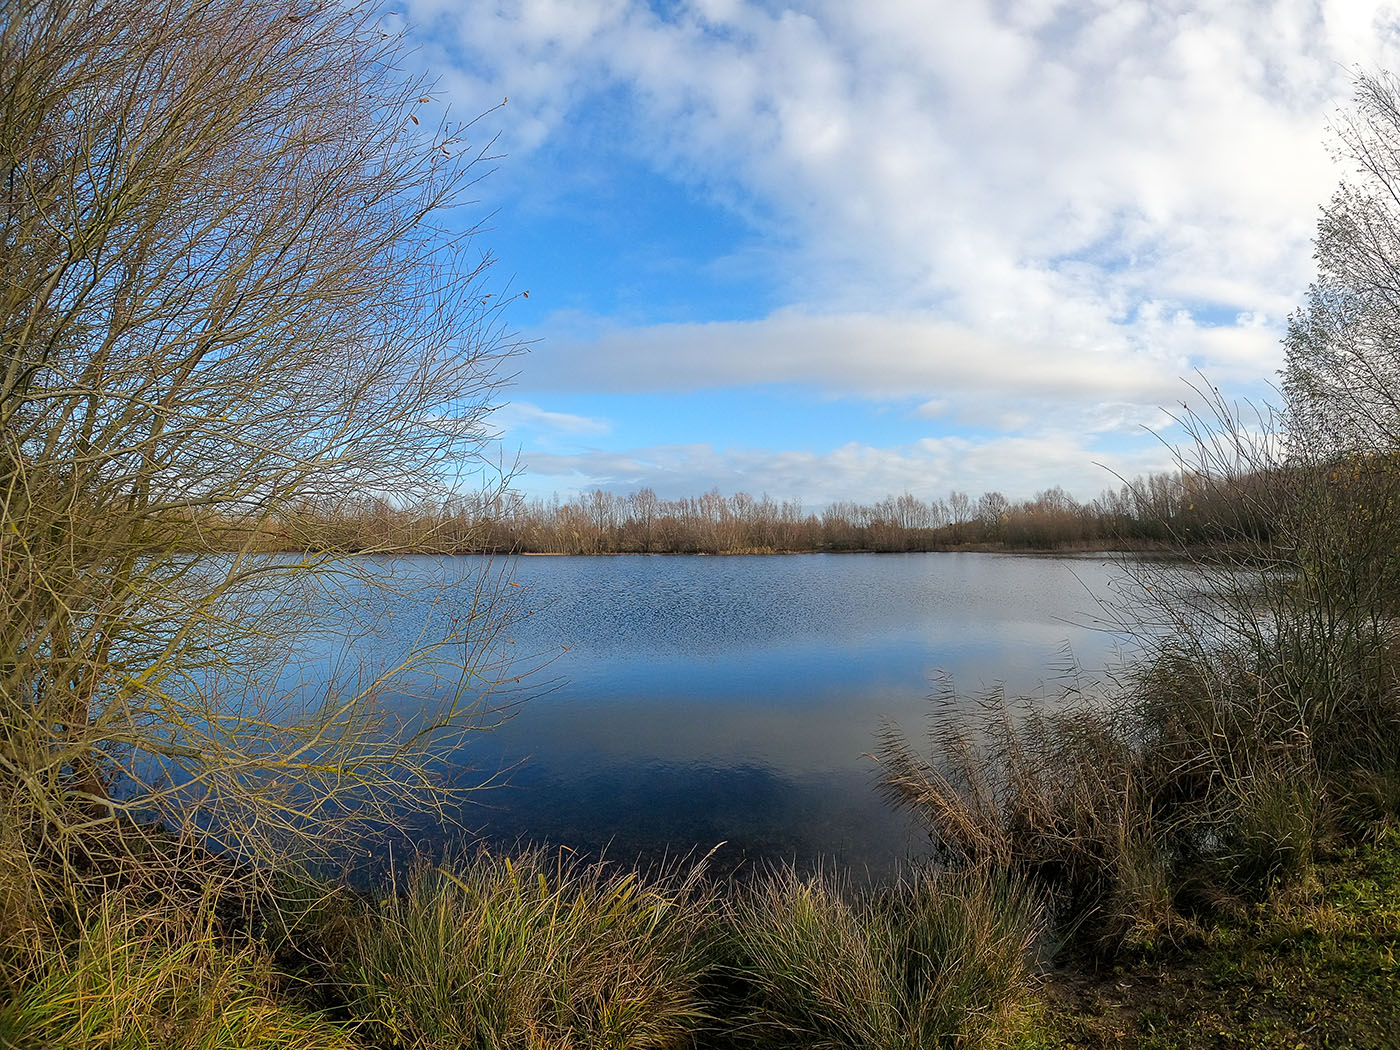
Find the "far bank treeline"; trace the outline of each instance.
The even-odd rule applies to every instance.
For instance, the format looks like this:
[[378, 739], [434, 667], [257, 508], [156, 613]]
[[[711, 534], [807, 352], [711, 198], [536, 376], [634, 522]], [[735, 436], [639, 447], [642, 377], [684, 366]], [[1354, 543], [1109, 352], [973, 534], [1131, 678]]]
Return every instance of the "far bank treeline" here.
[[455, 497], [442, 503], [406, 505], [364, 497], [325, 502], [301, 501], [248, 526], [227, 518], [199, 531], [215, 545], [267, 551], [311, 550], [571, 554], [641, 553], [902, 552], [966, 549], [1048, 550], [1149, 549], [1161, 545], [1210, 545], [1265, 538], [1271, 529], [1265, 493], [1285, 482], [1276, 472], [1235, 472], [1224, 478], [1181, 471], [1144, 476], [1081, 503], [1057, 486], [1017, 503], [994, 491], [975, 498], [959, 491], [925, 500], [909, 492], [868, 505], [840, 500], [815, 513], [796, 502], [714, 490], [697, 497], [667, 500], [647, 488], [624, 495], [600, 489], [567, 500], [528, 498], [510, 490]]

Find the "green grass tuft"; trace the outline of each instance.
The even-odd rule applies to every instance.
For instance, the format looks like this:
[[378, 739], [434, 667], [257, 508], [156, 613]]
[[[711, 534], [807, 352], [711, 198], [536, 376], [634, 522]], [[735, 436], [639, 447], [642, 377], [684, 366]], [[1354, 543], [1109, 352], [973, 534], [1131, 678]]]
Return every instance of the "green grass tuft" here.
[[1001, 1030], [1008, 1007], [1026, 986], [1031, 952], [1041, 930], [1042, 910], [1025, 885], [985, 871], [917, 875], [876, 894], [853, 897], [828, 876], [803, 877], [784, 869], [761, 881], [732, 903], [726, 954], [738, 999], [735, 1031], [738, 1041], [762, 1047], [855, 1048], [870, 1050], [988, 1045]]
[[699, 987], [705, 970], [705, 896], [694, 874], [647, 883], [635, 872], [600, 863], [583, 864], [537, 851], [513, 859], [486, 852], [446, 868], [421, 868], [411, 876], [402, 894], [390, 897], [357, 924], [344, 973], [352, 1014], [368, 1022], [381, 1045], [419, 1050], [510, 1050], [563, 1046], [625, 1048], [665, 1047], [684, 1042], [702, 1023], [706, 1014]]
[[15, 1050], [347, 1050], [357, 1045], [346, 1031], [291, 1000], [279, 989], [266, 956], [250, 946], [241, 951], [230, 950], [196, 917], [129, 907], [113, 895], [99, 903], [94, 914], [73, 943], [38, 954], [9, 998], [0, 1003], [0, 1046]]

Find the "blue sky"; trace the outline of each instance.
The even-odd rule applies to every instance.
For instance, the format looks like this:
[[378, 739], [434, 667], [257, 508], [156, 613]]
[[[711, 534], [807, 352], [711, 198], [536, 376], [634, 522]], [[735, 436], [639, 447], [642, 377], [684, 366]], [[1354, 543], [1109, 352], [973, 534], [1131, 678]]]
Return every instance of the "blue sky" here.
[[494, 419], [506, 454], [524, 467], [515, 484], [532, 495], [651, 486], [664, 497], [739, 490], [807, 503], [996, 489], [1015, 499], [1057, 484], [1086, 499], [1123, 476], [1167, 467], [1176, 430], [1164, 408], [1179, 407], [1197, 370], [1232, 395], [1262, 398], [1281, 362], [1280, 333], [1312, 276], [1311, 241], [1319, 210], [1343, 173], [1328, 156], [1328, 123], [1350, 96], [1352, 69], [1400, 69], [1400, 14], [1394, 4], [1357, 0], [1192, 3], [1173, 0], [820, 0], [790, 5], [733, 0], [412, 0], [400, 9], [415, 63], [438, 81], [430, 106], [464, 118], [510, 98], [473, 130], [499, 134], [497, 171], [476, 187], [475, 218], [492, 213], [480, 245], [496, 257], [492, 280], [530, 295], [511, 304], [507, 321], [532, 346]]

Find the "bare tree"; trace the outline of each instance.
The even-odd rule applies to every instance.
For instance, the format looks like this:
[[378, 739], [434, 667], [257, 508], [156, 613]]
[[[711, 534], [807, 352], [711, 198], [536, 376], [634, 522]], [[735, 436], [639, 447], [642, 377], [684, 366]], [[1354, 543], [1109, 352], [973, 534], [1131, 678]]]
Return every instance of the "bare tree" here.
[[[472, 662], [399, 724], [379, 706], [390, 677], [376, 675], [326, 684], [313, 700], [270, 688], [221, 691], [259, 656], [283, 654], [313, 577], [356, 568], [328, 551], [275, 560], [251, 554], [250, 539], [290, 507], [349, 496], [425, 501], [482, 459], [483, 427], [510, 343], [481, 277], [488, 261], [443, 220], [489, 159], [490, 142], [475, 143], [471, 124], [450, 124], [427, 90], [398, 71], [400, 40], [382, 30], [370, 7], [322, 2], [294, 5], [263, 0], [6, 0], [0, 22], [0, 269], [0, 808], [6, 853], [59, 861], [60, 869], [158, 818], [249, 852], [337, 839], [355, 817], [392, 815], [408, 802], [444, 799], [430, 774], [433, 750], [452, 746], [475, 698]], [[496, 621], [488, 604], [463, 611], [459, 634], [421, 643], [409, 661], [489, 642]]]
[[1395, 447], [1400, 441], [1400, 82], [1392, 74], [1358, 75], [1354, 105], [1337, 119], [1336, 130], [1338, 159], [1352, 169], [1321, 214], [1315, 252], [1319, 275], [1310, 288], [1307, 306], [1290, 317], [1284, 385], [1295, 443], [1311, 452], [1321, 449], [1342, 453]]
[[650, 553], [653, 542], [654, 523], [658, 513], [659, 501], [655, 491], [648, 486], [628, 496], [627, 501], [633, 517], [637, 524], [641, 539], [643, 553]]
[[972, 504], [967, 494], [958, 490], [954, 490], [949, 493], [948, 502], [950, 521], [955, 524], [963, 523], [970, 520]]

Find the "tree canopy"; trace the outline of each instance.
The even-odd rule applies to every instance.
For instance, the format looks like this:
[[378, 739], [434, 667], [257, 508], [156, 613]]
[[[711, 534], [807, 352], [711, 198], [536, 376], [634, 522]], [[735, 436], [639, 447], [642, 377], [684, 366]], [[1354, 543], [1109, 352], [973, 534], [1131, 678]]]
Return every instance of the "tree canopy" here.
[[[314, 702], [244, 681], [236, 698], [222, 692], [259, 659], [284, 657], [310, 574], [346, 569], [327, 554], [269, 560], [208, 531], [266, 519], [291, 503], [369, 493], [426, 499], [480, 462], [501, 360], [515, 349], [483, 280], [490, 260], [445, 218], [489, 163], [492, 146], [469, 123], [452, 122], [426, 85], [401, 73], [402, 46], [369, 6], [260, 0], [7, 0], [0, 18], [0, 601], [0, 850], [67, 865], [105, 830], [164, 821], [250, 852], [293, 840], [314, 821], [317, 842], [330, 842], [359, 805], [378, 811], [409, 798], [439, 798], [422, 750], [467, 723], [462, 677], [407, 726], [378, 709], [383, 678], [326, 684]], [[476, 638], [494, 621], [484, 604], [462, 618]], [[423, 647], [461, 646], [462, 635]]]
[[1337, 159], [1350, 169], [1320, 216], [1315, 251], [1319, 274], [1309, 290], [1307, 304], [1290, 318], [1285, 344], [1287, 357], [1283, 378], [1295, 445], [1334, 453], [1393, 448], [1400, 444], [1400, 81], [1391, 73], [1358, 75], [1353, 106], [1336, 119]]

